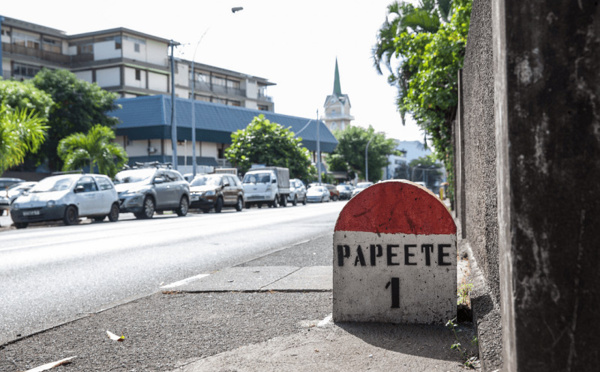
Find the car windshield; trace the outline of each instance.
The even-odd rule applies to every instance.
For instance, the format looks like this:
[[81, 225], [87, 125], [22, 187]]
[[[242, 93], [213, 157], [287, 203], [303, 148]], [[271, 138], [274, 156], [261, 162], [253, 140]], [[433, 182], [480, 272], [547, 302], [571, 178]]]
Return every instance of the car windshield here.
[[372, 185], [372, 183], [359, 183], [356, 187], [360, 189], [363, 189], [368, 187]]
[[133, 170], [128, 170], [120, 172], [115, 176], [115, 184], [126, 183], [146, 182], [150, 182], [156, 170], [153, 169], [137, 169]]
[[325, 187], [321, 186], [314, 186], [310, 189], [316, 193], [320, 192], [322, 193], [326, 191]]
[[29, 192], [34, 193], [50, 192], [61, 191], [65, 190], [70, 189], [71, 185], [76, 181], [76, 177], [68, 176], [64, 176], [60, 177], [49, 177], [42, 180], [33, 187]]
[[258, 173], [246, 174], [243, 180], [243, 183], [255, 183], [253, 184], [260, 183], [269, 183], [270, 181], [270, 173], [266, 172], [262, 173]]
[[221, 183], [221, 177], [219, 176], [199, 176], [201, 177], [196, 177], [190, 184], [190, 186], [219, 186]]

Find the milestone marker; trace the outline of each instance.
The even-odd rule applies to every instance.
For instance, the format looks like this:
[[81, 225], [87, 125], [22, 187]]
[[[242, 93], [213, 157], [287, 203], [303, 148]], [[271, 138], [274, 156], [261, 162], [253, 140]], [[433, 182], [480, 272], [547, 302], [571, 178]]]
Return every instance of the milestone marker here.
[[444, 204], [430, 191], [409, 181], [387, 181], [369, 187], [350, 200], [339, 215], [334, 231], [333, 252], [333, 321], [356, 321], [402, 323], [444, 323], [456, 316], [457, 271], [456, 226]]

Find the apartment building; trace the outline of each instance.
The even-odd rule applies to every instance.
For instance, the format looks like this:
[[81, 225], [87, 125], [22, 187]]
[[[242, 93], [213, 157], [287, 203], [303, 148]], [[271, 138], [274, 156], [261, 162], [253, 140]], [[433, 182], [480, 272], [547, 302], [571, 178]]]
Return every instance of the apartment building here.
[[[172, 41], [167, 39], [124, 28], [117, 28], [75, 35], [68, 35], [63, 31], [3, 16], [1, 23], [2, 63], [2, 74], [5, 79], [13, 78], [18, 80], [31, 78], [44, 67], [52, 69], [66, 69], [71, 71], [83, 80], [96, 83], [105, 90], [117, 93], [122, 98], [130, 98], [150, 95], [171, 94], [169, 46]], [[274, 111], [274, 102], [267, 94], [267, 87], [274, 85], [266, 79], [199, 63], [194, 63], [194, 75], [191, 70], [192, 61], [179, 59], [175, 59], [175, 96], [183, 98], [191, 98], [192, 83], [195, 99], [203, 101], [266, 111]]]
[[[98, 84], [103, 89], [117, 93], [122, 109], [111, 114], [122, 120], [116, 129], [116, 141], [124, 146], [132, 163], [139, 161], [171, 161], [173, 140], [170, 121], [171, 91], [170, 45], [173, 41], [125, 28], [117, 28], [69, 36], [63, 31], [7, 17], [0, 17], [2, 74], [5, 79], [30, 79], [43, 68], [71, 70], [80, 79]], [[223, 153], [231, 142], [230, 133], [243, 128], [256, 116], [263, 113], [271, 120], [302, 132], [303, 144], [316, 156], [316, 134], [319, 127], [321, 152], [331, 152], [338, 143], [321, 120], [305, 127], [312, 119], [275, 114], [273, 99], [267, 95], [267, 88], [274, 84], [263, 78], [182, 59], [174, 59], [174, 91], [176, 98], [176, 135], [179, 170], [183, 173], [191, 171], [192, 151], [195, 146], [197, 164], [207, 167], [227, 166]], [[196, 144], [191, 143], [192, 120], [196, 128]], [[196, 114], [190, 112], [192, 105]]]

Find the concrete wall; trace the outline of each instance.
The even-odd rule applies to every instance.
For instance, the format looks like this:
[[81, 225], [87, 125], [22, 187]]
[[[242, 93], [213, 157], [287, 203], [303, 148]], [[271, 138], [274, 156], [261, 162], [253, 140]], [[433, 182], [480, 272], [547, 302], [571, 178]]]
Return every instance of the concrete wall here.
[[[470, 246], [476, 267], [480, 269], [491, 303], [481, 314], [484, 318], [499, 310], [500, 324], [478, 322], [481, 358], [485, 370], [522, 371], [597, 371], [600, 355], [596, 348], [600, 343], [600, 325], [597, 321], [597, 311], [600, 307], [600, 252], [596, 243], [600, 238], [600, 77], [597, 70], [600, 56], [600, 8], [596, 2], [559, 0], [551, 2], [543, 0], [474, 0], [465, 62], [460, 81], [459, 119], [455, 128], [457, 213], [462, 228], [461, 243]], [[503, 358], [488, 362], [492, 352], [484, 345], [496, 345], [500, 338], [494, 330], [502, 328], [501, 346], [493, 349]]]

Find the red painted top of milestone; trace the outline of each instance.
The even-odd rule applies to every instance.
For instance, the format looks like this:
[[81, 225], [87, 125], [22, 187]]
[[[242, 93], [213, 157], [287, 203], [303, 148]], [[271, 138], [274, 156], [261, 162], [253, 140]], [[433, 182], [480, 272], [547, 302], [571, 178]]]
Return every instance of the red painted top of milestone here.
[[400, 181], [388, 181], [373, 185], [361, 192], [349, 201], [340, 214], [335, 227], [335, 231], [358, 231], [393, 234], [397, 233], [421, 235], [444, 234], [456, 234], [456, 226], [451, 215], [444, 204], [434, 195], [427, 190], [412, 183]]

